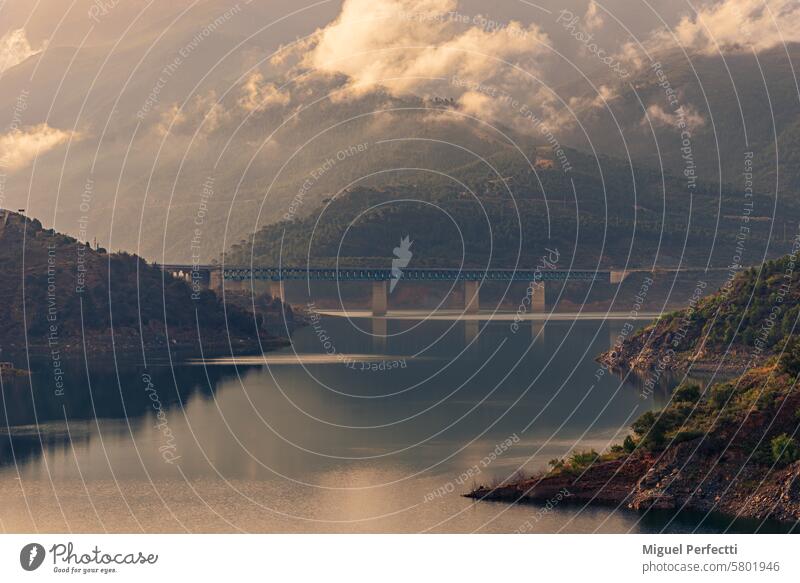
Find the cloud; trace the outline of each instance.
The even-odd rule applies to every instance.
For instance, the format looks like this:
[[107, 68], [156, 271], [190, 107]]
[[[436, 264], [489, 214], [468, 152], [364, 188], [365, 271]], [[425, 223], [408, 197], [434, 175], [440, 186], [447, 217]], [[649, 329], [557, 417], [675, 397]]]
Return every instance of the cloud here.
[[677, 130], [681, 129], [680, 123], [685, 124], [686, 129], [693, 131], [705, 125], [705, 120], [701, 114], [691, 105], [680, 106], [680, 109], [673, 113], [666, 112], [661, 105], [653, 104], [648, 107], [641, 123], [646, 125], [648, 121], [656, 126], [668, 127]]
[[355, 96], [373, 91], [380, 87], [396, 95], [432, 91], [454, 76], [472, 81], [499, 83], [503, 79], [518, 75], [514, 68], [503, 63], [520, 64], [528, 70], [536, 70], [536, 59], [546, 51], [541, 43], [548, 38], [535, 24], [524, 28], [519, 22], [495, 23], [479, 15], [465, 19], [456, 18], [457, 0], [346, 0], [337, 19], [314, 35], [314, 43], [301, 62], [301, 66], [330, 75], [344, 75], [349, 80], [348, 91]]
[[641, 39], [641, 45], [630, 39], [621, 45], [614, 57], [632, 70], [640, 70], [648, 63], [644, 50], [656, 56], [679, 47], [689, 51], [712, 55], [721, 52], [765, 51], [786, 43], [800, 42], [800, 2], [796, 0], [713, 0], [697, 11], [681, 17], [677, 24], [668, 29], [656, 29]]
[[[550, 39], [536, 23], [525, 25], [516, 21], [499, 21], [480, 14], [459, 12], [458, 0], [344, 0], [340, 13], [334, 20], [294, 46], [282, 46], [269, 62], [274, 67], [295, 77], [291, 99], [297, 101], [302, 90], [320, 81], [321, 92], [329, 90], [332, 100], [346, 100], [382, 93], [389, 97], [419, 96], [433, 108], [429, 120], [449, 117], [436, 114], [437, 104], [451, 102], [460, 112], [494, 123], [500, 122], [523, 131], [539, 132], [538, 125], [519, 123], [524, 117], [534, 115], [552, 130], [571, 130], [582, 114], [595, 115], [617, 96], [617, 89], [610, 85], [600, 87], [598, 95], [576, 98], [564, 97], [565, 102], [559, 101], [545, 85], [553, 62]], [[269, 104], [282, 104], [288, 98], [258, 75], [244, 83], [239, 105], [245, 109], [255, 108], [262, 98]], [[590, 2], [585, 16], [587, 25], [596, 28], [604, 26], [601, 8], [594, 2]]]
[[28, 40], [24, 29], [20, 28], [8, 32], [0, 38], [0, 73], [15, 66], [30, 57], [40, 52], [43, 49], [33, 49]]
[[281, 91], [275, 84], [271, 83], [265, 82], [263, 76], [260, 72], [253, 72], [242, 85], [242, 95], [238, 101], [238, 105], [247, 112], [253, 112], [262, 111], [274, 106], [285, 106], [289, 104], [291, 97], [289, 92]]
[[637, 42], [633, 41], [627, 41], [622, 44], [617, 52], [612, 56], [615, 60], [621, 63], [624, 63], [627, 68], [637, 71], [642, 69], [645, 64], [645, 54]]
[[486, 115], [489, 111], [491, 117], [497, 117], [498, 102], [494, 97], [474, 90], [469, 90], [460, 97], [459, 102], [460, 110], [469, 115], [477, 116]]
[[45, 123], [37, 125], [13, 130], [4, 134], [0, 134], [0, 166], [12, 171], [21, 169], [29, 164], [38, 156], [73, 138], [80, 139], [80, 135], [76, 132], [62, 130], [50, 127]]
[[197, 137], [201, 139], [216, 131], [230, 119], [231, 115], [219, 101], [216, 92], [212, 90], [205, 94], [197, 95], [182, 107], [175, 103], [162, 113], [155, 131], [162, 137], [168, 134], [184, 134], [197, 132]]
[[[673, 31], [682, 46], [708, 53], [716, 53], [719, 49], [736, 50], [766, 50], [787, 42], [800, 42], [800, 3], [796, 0], [720, 0], [702, 8], [695, 14], [684, 16]], [[674, 44], [674, 38], [666, 31], [661, 31], [654, 37], [664, 45]]]
[[604, 23], [603, 15], [599, 8], [599, 7], [595, 0], [590, 0], [587, 10], [584, 16], [584, 21], [588, 30], [596, 30], [602, 27]]
[[618, 98], [619, 95], [616, 89], [607, 85], [600, 85], [597, 89], [597, 93], [594, 97], [586, 96], [576, 96], [570, 97], [567, 101], [569, 108], [578, 115], [594, 109], [603, 109], [607, 107], [610, 102]]

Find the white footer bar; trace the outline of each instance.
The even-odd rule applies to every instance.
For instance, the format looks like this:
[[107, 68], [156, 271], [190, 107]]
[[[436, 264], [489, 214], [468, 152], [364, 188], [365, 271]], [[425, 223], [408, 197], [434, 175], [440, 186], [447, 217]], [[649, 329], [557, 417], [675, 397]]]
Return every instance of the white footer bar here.
[[800, 581], [798, 539], [790, 535], [6, 535], [0, 536], [0, 582], [61, 580], [130, 581], [196, 581], [307, 581], [356, 583], [466, 581], [508, 583], [516, 581], [692, 581]]

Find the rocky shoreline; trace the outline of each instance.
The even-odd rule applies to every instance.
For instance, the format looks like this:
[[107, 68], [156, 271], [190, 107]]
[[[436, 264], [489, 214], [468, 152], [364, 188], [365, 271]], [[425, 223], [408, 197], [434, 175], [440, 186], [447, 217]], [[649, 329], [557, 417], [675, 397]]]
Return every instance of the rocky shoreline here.
[[166, 337], [146, 339], [143, 344], [138, 335], [115, 335], [113, 344], [109, 334], [94, 334], [83, 338], [65, 338], [57, 344], [49, 344], [44, 342], [15, 343], [11, 342], [2, 344], [8, 352], [19, 354], [27, 353], [34, 356], [50, 355], [55, 351], [65, 356], [77, 356], [85, 353], [91, 355], [107, 355], [116, 352], [141, 351], [143, 347], [148, 351], [168, 350], [179, 352], [187, 352], [212, 356], [223, 354], [233, 354], [238, 355], [277, 350], [291, 345], [290, 338], [268, 336], [259, 338], [225, 337], [209, 339], [203, 338], [202, 343], [195, 337], [174, 336], [168, 341]]
[[646, 413], [633, 424], [633, 432], [624, 442], [601, 454], [586, 452], [556, 462], [550, 471], [530, 478], [493, 487], [481, 486], [464, 495], [468, 498], [509, 502], [546, 501], [561, 491], [568, 492], [569, 501], [591, 504], [610, 504], [633, 510], [701, 511], [719, 513], [733, 517], [784, 522], [800, 520], [800, 447], [794, 439], [800, 422], [800, 392], [793, 386], [794, 375], [775, 365], [768, 369], [757, 369], [733, 382], [720, 383], [702, 390], [696, 385], [678, 387], [671, 402], [663, 411]]
[[740, 374], [754, 366], [761, 366], [774, 355], [771, 351], [754, 356], [752, 351], [744, 350], [740, 347], [731, 347], [722, 355], [704, 350], [681, 350], [675, 346], [675, 341], [669, 333], [661, 330], [657, 324], [647, 328], [626, 342], [616, 345], [599, 355], [596, 360], [609, 370], [616, 372], [630, 370], [638, 373], [665, 372], [677, 372], [716, 373], [726, 375]]
[[742, 469], [731, 459], [719, 464], [719, 459], [703, 454], [686, 464], [687, 452], [696, 445], [688, 442], [669, 450], [662, 457], [647, 454], [598, 463], [582, 473], [564, 472], [534, 477], [524, 481], [493, 487], [480, 487], [464, 495], [471, 499], [512, 503], [529, 502], [546, 502], [564, 492], [568, 501], [596, 505], [612, 505], [639, 511], [652, 509], [676, 511], [688, 510], [721, 513], [731, 517], [790, 522], [800, 520], [800, 461], [775, 472], [768, 480], [762, 481], [763, 474], [755, 467]]

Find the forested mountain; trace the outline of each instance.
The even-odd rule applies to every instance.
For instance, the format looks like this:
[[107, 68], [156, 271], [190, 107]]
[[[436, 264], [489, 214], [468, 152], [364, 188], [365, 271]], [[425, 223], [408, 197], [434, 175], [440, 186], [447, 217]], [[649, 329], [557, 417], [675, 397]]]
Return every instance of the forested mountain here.
[[[79, 351], [108, 351], [114, 348], [128, 350], [168, 344], [182, 348], [202, 344], [206, 349], [242, 346], [258, 346], [262, 318], [232, 305], [225, 306], [215, 292], [193, 290], [188, 282], [175, 278], [137, 256], [126, 253], [108, 253], [102, 249], [93, 249], [73, 238], [42, 227], [40, 222], [9, 211], [0, 211], [0, 262], [3, 272], [0, 281], [3, 326], [0, 332], [0, 346], [8, 352], [26, 348], [59, 352]], [[229, 330], [229, 336], [220, 335], [220, 330]]]
[[356, 185], [345, 191], [332, 193], [326, 202], [305, 217], [295, 217], [261, 229], [251, 240], [235, 245], [223, 260], [231, 264], [334, 264], [338, 258], [340, 265], [389, 265], [395, 245], [407, 234], [414, 242], [414, 265], [484, 266], [503, 267], [535, 264], [546, 248], [558, 248], [566, 267], [660, 266], [728, 267], [741, 252], [741, 262], [758, 262], [766, 255], [785, 253], [800, 213], [800, 204], [793, 199], [781, 199], [779, 218], [772, 220], [775, 197], [757, 193], [749, 197], [732, 187], [698, 181], [693, 193], [686, 192], [686, 177], [664, 174], [643, 164], [634, 164], [607, 156], [596, 158], [572, 149], [565, 150], [571, 168], [565, 173], [551, 147], [541, 146], [522, 153], [508, 148], [486, 159], [463, 165], [446, 176], [433, 172], [415, 172], [413, 182], [379, 187]]

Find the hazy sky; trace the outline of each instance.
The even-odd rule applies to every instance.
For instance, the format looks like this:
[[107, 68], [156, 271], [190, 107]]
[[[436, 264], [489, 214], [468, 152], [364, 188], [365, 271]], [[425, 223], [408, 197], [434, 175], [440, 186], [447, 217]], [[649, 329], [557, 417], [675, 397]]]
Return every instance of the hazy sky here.
[[[27, 84], [42, 97], [54, 90], [63, 59], [78, 47], [80, 51], [70, 63], [74, 86], [58, 85], [61, 106], [66, 106], [70, 90], [82, 92], [81, 83], [92, 82], [91, 72], [113, 59], [115, 72], [137, 76], [143, 91], [154, 86], [162, 68], [189, 45], [194, 55], [180, 64], [186, 85], [171, 77], [169, 90], [177, 97], [213, 68], [212, 88], [217, 94], [221, 82], [238, 85], [243, 95], [238, 103], [251, 111], [270, 104], [288, 106], [292, 96], [277, 89], [282, 80], [302, 75], [345, 78], [347, 92], [362, 95], [380, 87], [396, 94], [440, 95], [442, 80], [447, 80], [446, 96], [457, 99], [463, 110], [491, 117], [496, 100], [487, 99], [487, 87], [508, 93], [521, 88], [543, 108], [549, 106], [547, 91], [586, 76], [591, 78], [595, 95], [576, 95], [573, 109], [594, 108], [614, 98], [618, 86], [647, 62], [676, 47], [691, 53], [758, 51], [772, 48], [783, 42], [800, 40], [800, 3], [796, 0], [711, 0], [694, 4], [669, 0], [538, 0], [506, 0], [487, 4], [479, 0], [258, 0], [172, 0], [166, 3], [149, 0], [0, 0], [0, 81], [7, 76], [11, 90], [5, 103], [0, 96], [0, 108], [14, 108], [13, 97]], [[72, 135], [41, 126], [34, 137], [0, 135], [0, 146], [10, 152], [17, 142], [47, 149]], [[17, 70], [27, 58], [49, 54], [49, 58], [20, 74]], [[27, 116], [31, 127], [39, 123], [32, 102]], [[210, 26], [214, 29], [192, 47], [193, 38]], [[137, 79], [122, 77], [118, 83], [135, 88]], [[104, 87], [110, 96], [116, 88], [110, 80]], [[536, 95], [537, 85], [546, 85], [546, 94]], [[275, 55], [274, 51], [285, 45], [292, 46]], [[162, 95], [159, 105], [168, 106]]]
[[[463, 38], [463, 43], [483, 51], [482, 42], [498, 47], [511, 41], [498, 39], [493, 28], [517, 21], [524, 27], [535, 27], [541, 34], [536, 36], [557, 52], [590, 68], [598, 63], [588, 55], [585, 43], [576, 42], [575, 29], [568, 29], [564, 10], [580, 19], [578, 25], [605, 54], [623, 51], [629, 43], [659, 40], [680, 43], [687, 48], [716, 50], [714, 38], [727, 46], [745, 38], [758, 49], [783, 41], [796, 41], [800, 35], [800, 3], [795, 0], [710, 0], [694, 2], [675, 0], [509, 0], [487, 3], [481, 0], [346, 0], [240, 0], [172, 0], [168, 2], [147, 0], [0, 0], [0, 72], [47, 47], [111, 45], [118, 42], [121, 48], [137, 43], [147, 46], [159, 42], [159, 35], [170, 30], [199, 28], [230, 7], [238, 6], [247, 17], [228, 21], [223, 34], [246, 39], [251, 34], [266, 51], [330, 25], [337, 18], [350, 20], [346, 29], [336, 40], [335, 52], [343, 53], [356, 45], [372, 50], [420, 31], [431, 30], [435, 23], [397, 22], [390, 18], [379, 24], [363, 20], [366, 15], [402, 13], [428, 14], [453, 12], [465, 19], [460, 29], [471, 28], [487, 34]], [[538, 61], [555, 84], [570, 73], [557, 58], [546, 63], [540, 54]], [[445, 43], [458, 27], [420, 38], [426, 42]], [[375, 34], [375, 28], [395, 30], [389, 35]], [[367, 33], [373, 34], [368, 46], [363, 42]]]
[[[137, 27], [161, 27], [188, 8], [211, 4], [217, 7], [233, 6], [237, 2], [175, 0], [155, 2], [148, 0], [0, 0], [0, 37], [14, 30], [24, 28], [31, 44], [38, 47], [47, 40], [58, 45], [79, 45], [91, 27], [95, 27], [87, 42], [96, 43], [115, 41], [135, 18], [139, 18]], [[526, 24], [535, 22], [546, 30], [552, 26], [552, 18], [546, 11], [557, 12], [564, 8], [582, 16], [586, 11], [590, 0], [539, 0], [535, 3], [524, 0], [494, 1], [489, 8], [484, 0], [463, 0], [458, 3], [458, 10], [466, 14], [486, 14], [488, 18], [501, 22], [516, 19]], [[603, 9], [623, 20], [632, 33], [641, 35], [661, 25], [660, 18], [670, 25], [676, 25], [679, 15], [687, 15], [693, 12], [692, 6], [698, 8], [715, 2], [685, 2], [673, 0], [652, 0], [648, 2], [633, 0], [605, 0], [598, 3]], [[287, 20], [280, 28], [280, 34], [289, 38], [308, 33], [317, 27], [326, 25], [341, 9], [342, 2], [338, 0], [317, 2], [306, 0], [253, 0], [251, 4], [264, 18], [281, 16], [302, 9], [300, 17]], [[432, 10], [448, 2], [407, 2]], [[763, 4], [762, 0], [736, 0], [740, 6]]]

